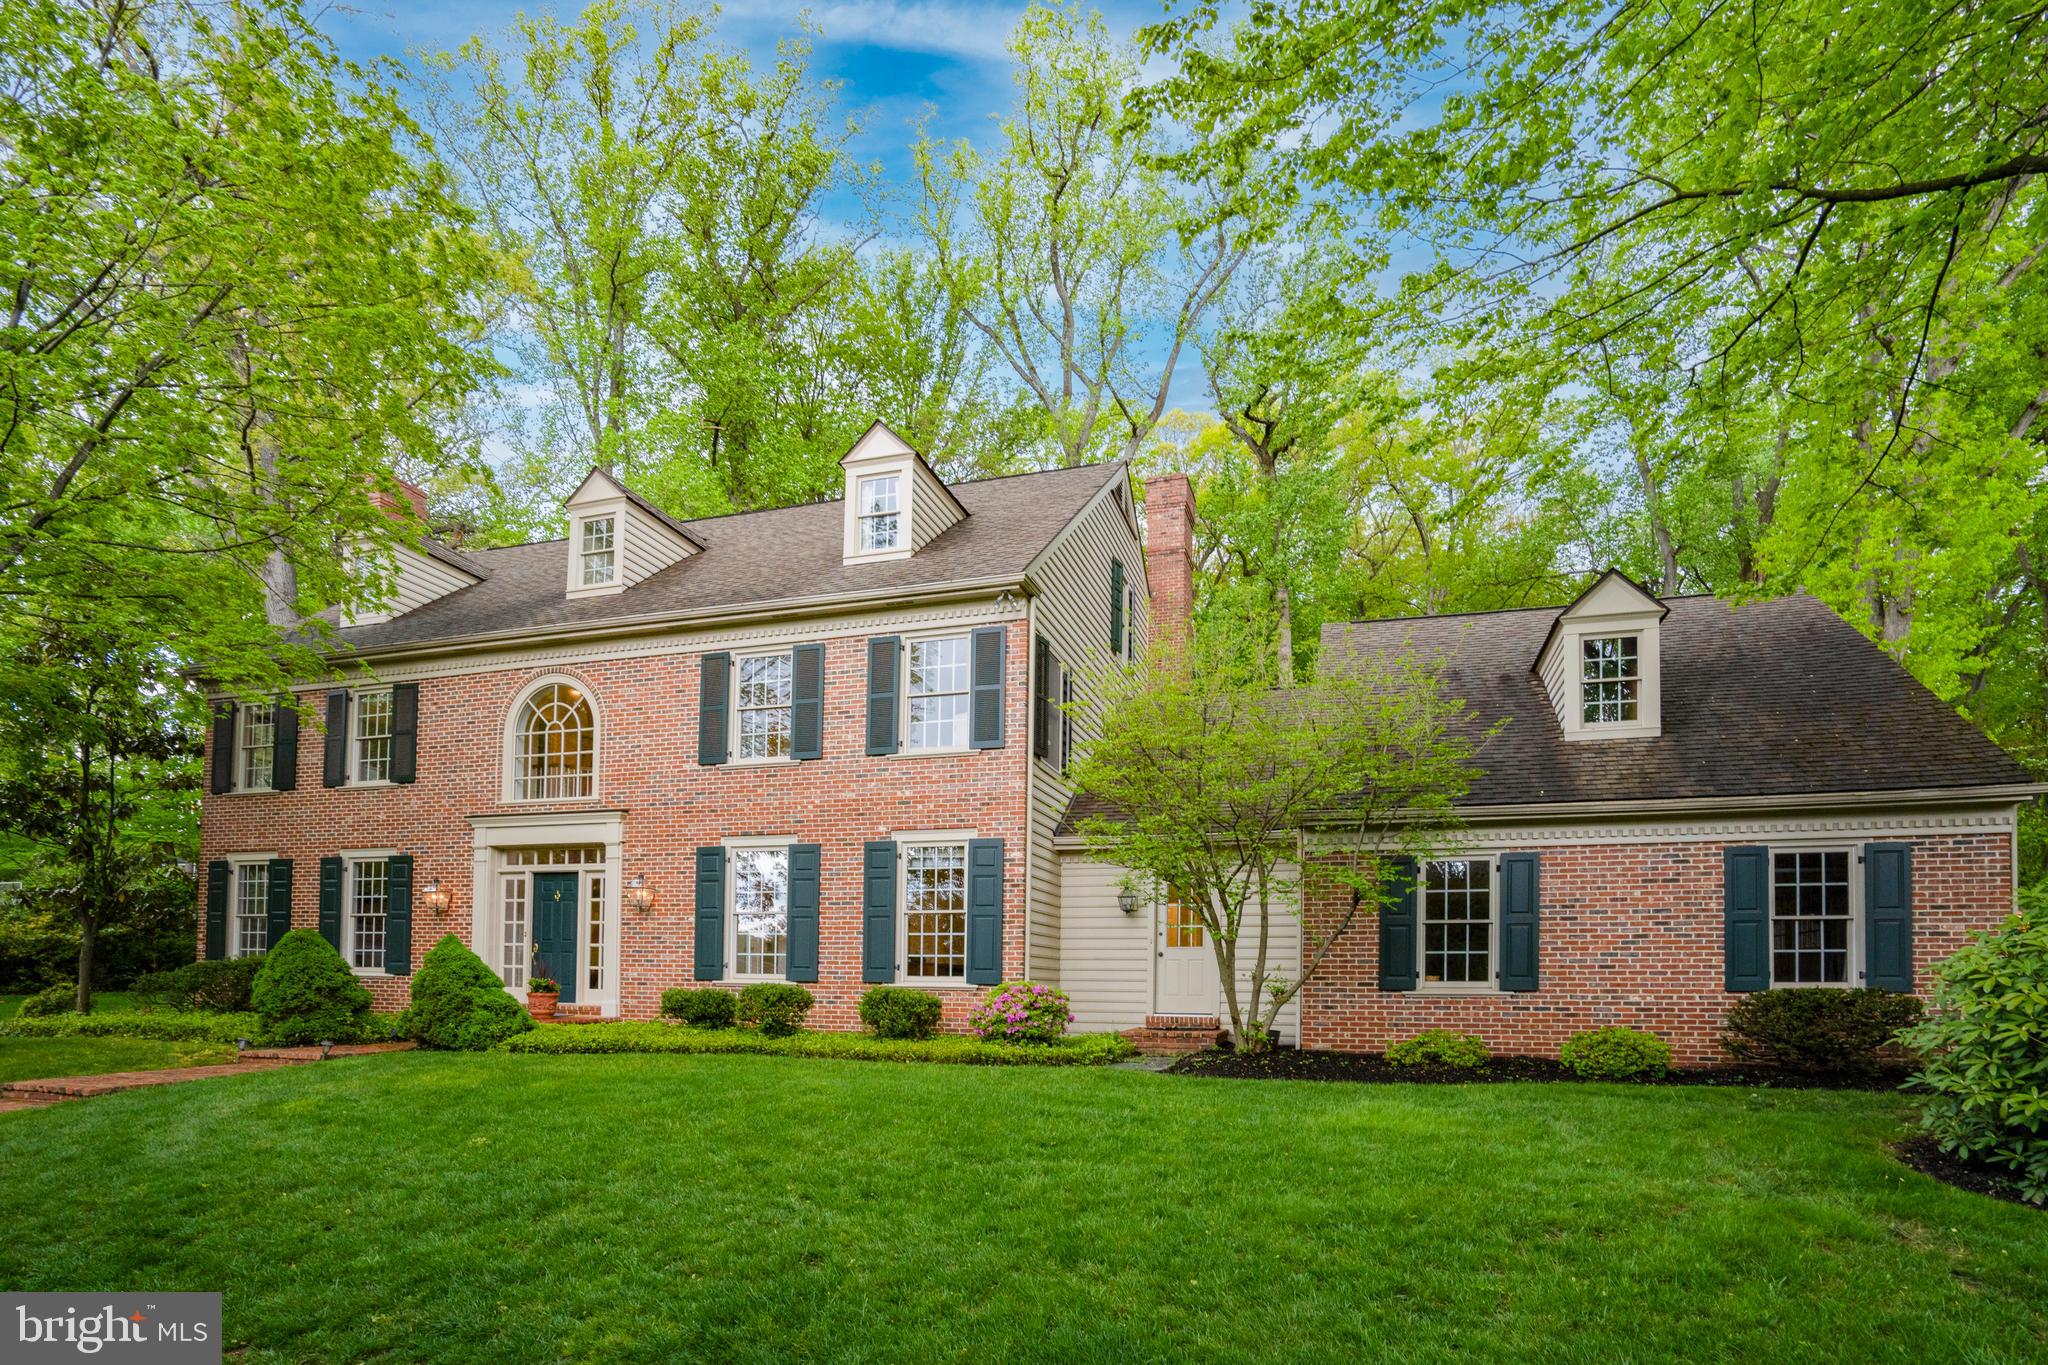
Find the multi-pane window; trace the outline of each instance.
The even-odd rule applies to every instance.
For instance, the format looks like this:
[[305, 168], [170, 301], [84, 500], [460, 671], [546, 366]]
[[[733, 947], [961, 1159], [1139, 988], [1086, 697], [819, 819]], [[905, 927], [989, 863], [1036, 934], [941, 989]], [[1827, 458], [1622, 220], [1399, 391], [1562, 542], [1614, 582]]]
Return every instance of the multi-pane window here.
[[788, 758], [791, 751], [792, 658], [788, 653], [739, 659], [738, 668], [737, 722], [738, 730], [737, 754], [740, 759]]
[[232, 929], [231, 957], [254, 956], [267, 950], [268, 943], [268, 910], [269, 870], [266, 862], [238, 863], [235, 870], [234, 918]]
[[519, 800], [588, 798], [594, 792], [594, 720], [588, 700], [573, 686], [557, 683], [540, 688], [523, 705], [516, 729], [513, 796]]
[[529, 960], [528, 877], [524, 874], [514, 874], [502, 878], [502, 922], [501, 941], [502, 949], [500, 974], [506, 986], [517, 990], [525, 987]]
[[351, 863], [346, 936], [347, 957], [351, 966], [360, 970], [382, 970], [385, 964], [386, 920], [389, 902], [388, 862], [379, 858], [357, 860]]
[[1638, 636], [1587, 637], [1582, 642], [1581, 700], [1583, 720], [1587, 725], [1637, 721], [1640, 683]]
[[908, 649], [908, 747], [912, 749], [960, 748], [966, 746], [969, 702], [969, 638], [964, 636], [912, 641]]
[[1848, 852], [1839, 851], [1783, 852], [1773, 854], [1773, 983], [1780, 986], [1848, 983], [1851, 913]]
[[265, 790], [273, 787], [277, 707], [269, 702], [244, 706], [240, 734], [240, 787], [245, 790]]
[[858, 503], [860, 530], [860, 546], [863, 551], [893, 550], [900, 547], [900, 510], [899, 499], [900, 477], [896, 475], [861, 478], [858, 489]]
[[587, 893], [588, 940], [587, 976], [589, 989], [595, 991], [603, 989], [604, 949], [604, 891], [605, 879], [601, 873], [592, 873], [585, 878]]
[[1165, 909], [1164, 946], [1170, 948], [1199, 948], [1205, 945], [1204, 927], [1197, 908], [1183, 889], [1177, 887], [1170, 889]]
[[782, 977], [787, 971], [789, 864], [787, 848], [736, 849], [730, 853], [734, 933], [733, 948], [733, 971], [738, 976]]
[[1059, 731], [1058, 769], [1063, 776], [1069, 773], [1074, 755], [1074, 726], [1073, 705], [1075, 698], [1075, 686], [1073, 674], [1063, 672], [1060, 683], [1060, 699], [1063, 707], [1058, 721]]
[[966, 848], [963, 844], [911, 845], [905, 851], [904, 907], [905, 911], [905, 975], [912, 980], [955, 980], [964, 977], [966, 950]]
[[608, 515], [588, 518], [581, 522], [579, 532], [580, 582], [583, 587], [604, 586], [613, 583], [616, 576], [616, 526], [614, 517]]
[[1490, 983], [1492, 976], [1492, 865], [1489, 861], [1456, 859], [1428, 862], [1422, 886], [1422, 980], [1434, 984]]
[[354, 724], [354, 780], [361, 783], [384, 782], [390, 780], [392, 755], [392, 693], [386, 690], [357, 693]]

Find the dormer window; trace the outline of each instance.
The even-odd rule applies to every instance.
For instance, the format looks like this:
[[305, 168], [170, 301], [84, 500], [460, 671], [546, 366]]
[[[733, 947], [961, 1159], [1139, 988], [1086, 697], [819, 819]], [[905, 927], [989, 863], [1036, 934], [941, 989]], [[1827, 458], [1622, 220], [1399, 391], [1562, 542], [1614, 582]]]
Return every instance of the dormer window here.
[[1583, 719], [1587, 725], [1628, 723], [1638, 721], [1640, 682], [1639, 637], [1633, 635], [1582, 637], [1581, 696]]
[[891, 475], [862, 478], [859, 483], [860, 546], [863, 552], [895, 550], [901, 545], [900, 476]]
[[589, 517], [580, 525], [580, 584], [585, 587], [609, 586], [616, 580], [616, 521], [612, 515]]

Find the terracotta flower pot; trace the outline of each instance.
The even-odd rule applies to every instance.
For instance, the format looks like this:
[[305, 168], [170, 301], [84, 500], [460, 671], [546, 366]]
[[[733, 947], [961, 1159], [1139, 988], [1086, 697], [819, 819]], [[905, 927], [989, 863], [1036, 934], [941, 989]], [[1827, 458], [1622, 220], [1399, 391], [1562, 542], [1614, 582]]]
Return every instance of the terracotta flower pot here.
[[546, 1021], [554, 1017], [559, 997], [558, 993], [529, 992], [527, 996], [527, 1007], [530, 1014], [536, 1021]]

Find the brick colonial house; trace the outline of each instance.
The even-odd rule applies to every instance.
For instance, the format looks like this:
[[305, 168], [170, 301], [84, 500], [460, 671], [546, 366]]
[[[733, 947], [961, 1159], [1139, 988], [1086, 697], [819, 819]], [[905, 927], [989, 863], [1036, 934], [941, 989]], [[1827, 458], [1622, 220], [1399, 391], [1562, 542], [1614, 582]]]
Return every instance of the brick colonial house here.
[[[1173, 896], [1120, 897], [1121, 870], [1089, 859], [1075, 835], [1065, 760], [1089, 729], [1057, 708], [1090, 658], [1138, 654], [1151, 629], [1176, 630], [1192, 606], [1192, 492], [1182, 476], [1147, 481], [1145, 535], [1121, 463], [946, 486], [906, 443], [878, 423], [845, 456], [842, 500], [679, 522], [596, 470], [568, 500], [569, 539], [465, 554], [427, 542], [398, 551], [396, 600], [340, 626], [336, 667], [349, 678], [270, 703], [217, 701], [202, 822], [205, 955], [258, 953], [291, 926], [319, 928], [387, 1009], [401, 1006], [420, 955], [449, 931], [472, 945], [519, 996], [536, 966], [561, 983], [564, 1009], [593, 1017], [652, 1017], [667, 986], [800, 980], [817, 996], [814, 1025], [849, 1029], [866, 985], [889, 981], [934, 990], [956, 1028], [991, 983], [1026, 975], [1068, 990], [1081, 1027], [1141, 1030], [1168, 1044], [1214, 1036], [1220, 992], [1210, 946]], [[1326, 666], [1375, 649], [1433, 652], [1478, 719], [1510, 718], [1485, 751], [1459, 855], [1427, 866], [1410, 901], [1352, 936], [1280, 1024], [1302, 1046], [1375, 1049], [1430, 1025], [1471, 1030], [1502, 1051], [1550, 1052], [1577, 1028], [1613, 1022], [1655, 1029], [1689, 1062], [1706, 1062], [1732, 993], [1798, 982], [1924, 987], [1928, 965], [2011, 907], [2017, 806], [2038, 791], [2019, 767], [1818, 603], [1802, 597], [1732, 609], [1709, 598], [1656, 599], [1611, 573], [1568, 608], [1339, 626], [1325, 633]], [[1300, 920], [1290, 913], [1280, 957], [1299, 961]], [[1304, 857], [1340, 857], [1307, 830]], [[1336, 910], [1309, 899], [1310, 926]]]

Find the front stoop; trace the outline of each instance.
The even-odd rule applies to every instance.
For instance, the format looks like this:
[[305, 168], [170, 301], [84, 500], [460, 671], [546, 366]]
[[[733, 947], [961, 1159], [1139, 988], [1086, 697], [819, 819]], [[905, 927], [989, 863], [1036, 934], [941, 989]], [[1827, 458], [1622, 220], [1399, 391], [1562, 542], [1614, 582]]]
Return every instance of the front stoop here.
[[599, 1005], [557, 1005], [553, 1018], [547, 1022], [570, 1024], [582, 1024], [608, 1022], [618, 1022], [617, 1015], [605, 1015]]
[[1121, 1035], [1142, 1053], [1152, 1056], [1169, 1056], [1195, 1052], [1217, 1044], [1221, 1035], [1220, 1021], [1214, 1016], [1174, 1015], [1147, 1015], [1143, 1027], [1121, 1031]]

